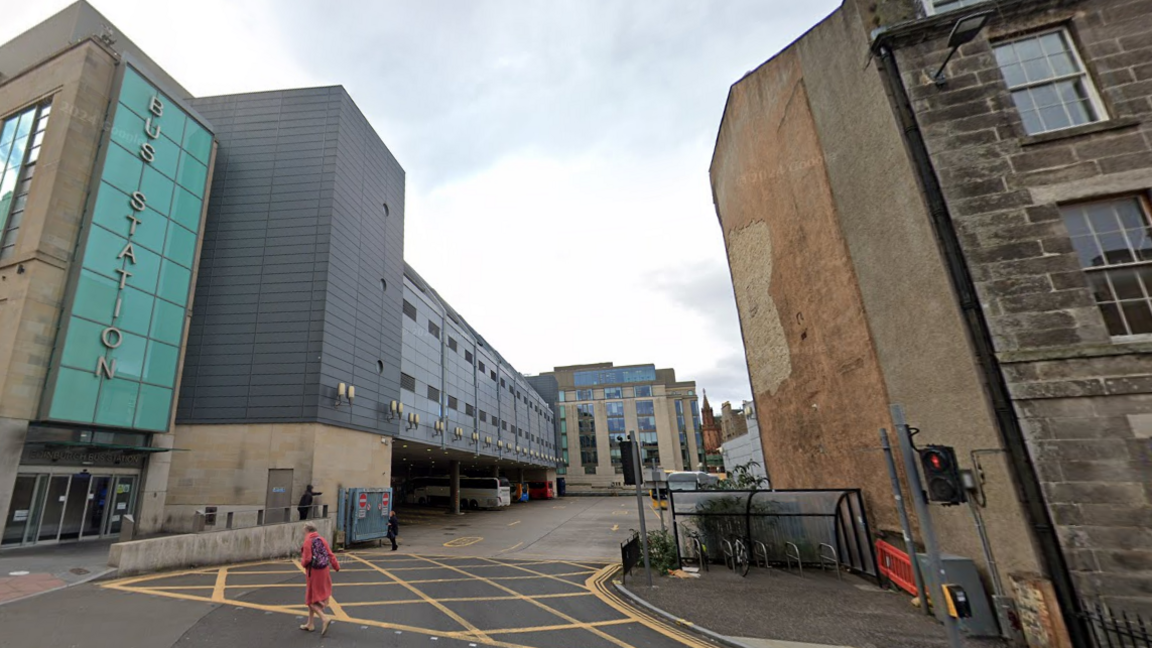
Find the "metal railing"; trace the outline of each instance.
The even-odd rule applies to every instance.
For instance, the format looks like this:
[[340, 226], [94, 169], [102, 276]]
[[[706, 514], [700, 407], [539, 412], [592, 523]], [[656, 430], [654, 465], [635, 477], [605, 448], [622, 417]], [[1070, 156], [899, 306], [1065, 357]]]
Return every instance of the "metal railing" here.
[[304, 517], [300, 517], [298, 513], [299, 506], [233, 510], [222, 513], [218, 513], [218, 507], [205, 507], [194, 512], [193, 530], [196, 533], [211, 532], [256, 527], [268, 525], [302, 521], [309, 519], [320, 519], [328, 517], [328, 504], [311, 506]]
[[1092, 631], [1094, 642], [1098, 648], [1152, 648], [1152, 623], [1140, 616], [1122, 611], [1116, 612], [1103, 602], [1091, 602], [1085, 601], [1083, 605], [1084, 615]]

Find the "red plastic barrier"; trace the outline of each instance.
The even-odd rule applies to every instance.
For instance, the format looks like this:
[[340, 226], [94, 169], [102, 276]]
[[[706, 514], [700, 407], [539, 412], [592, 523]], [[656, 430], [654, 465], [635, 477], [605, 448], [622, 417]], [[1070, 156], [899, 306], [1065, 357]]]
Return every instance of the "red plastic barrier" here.
[[914, 596], [918, 595], [910, 558], [905, 552], [881, 540], [877, 540], [876, 544], [879, 572], [902, 589]]

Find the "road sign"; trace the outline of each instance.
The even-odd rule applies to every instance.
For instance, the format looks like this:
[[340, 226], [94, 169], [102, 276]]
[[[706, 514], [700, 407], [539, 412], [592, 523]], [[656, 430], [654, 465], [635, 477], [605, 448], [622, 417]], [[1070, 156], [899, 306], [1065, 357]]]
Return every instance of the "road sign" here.
[[359, 496], [359, 509], [368, 509], [368, 497], [367, 493], [362, 492]]
[[388, 517], [389, 510], [390, 506], [390, 493], [382, 493], [381, 499], [378, 507], [381, 513], [381, 517]]

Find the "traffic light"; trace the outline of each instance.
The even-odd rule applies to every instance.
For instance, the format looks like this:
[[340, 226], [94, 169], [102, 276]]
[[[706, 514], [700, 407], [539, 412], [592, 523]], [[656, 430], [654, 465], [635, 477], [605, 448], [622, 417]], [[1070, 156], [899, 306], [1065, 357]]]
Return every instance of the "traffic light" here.
[[635, 463], [635, 456], [634, 441], [619, 441], [624, 481], [625, 485], [636, 485], [639, 475], [639, 471]]
[[930, 445], [919, 450], [929, 500], [947, 505], [956, 505], [967, 501], [964, 487], [962, 483], [954, 449], [948, 446]]

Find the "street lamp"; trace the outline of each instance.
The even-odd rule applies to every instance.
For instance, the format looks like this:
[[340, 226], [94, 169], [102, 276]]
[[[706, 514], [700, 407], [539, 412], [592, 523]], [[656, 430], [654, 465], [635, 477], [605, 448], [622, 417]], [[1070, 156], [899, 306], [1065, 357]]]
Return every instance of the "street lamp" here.
[[976, 38], [986, 25], [993, 14], [993, 11], [984, 11], [959, 18], [954, 25], [947, 44], [950, 50], [943, 63], [933, 76], [933, 80], [937, 86], [944, 86], [947, 82], [944, 71], [948, 63], [961, 46], [970, 42]]

